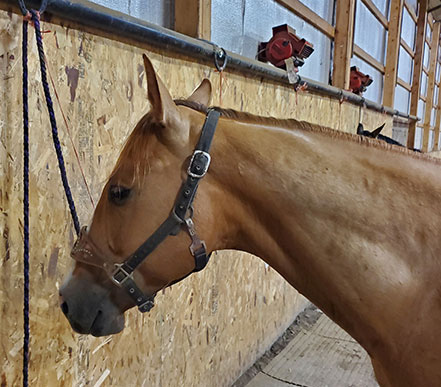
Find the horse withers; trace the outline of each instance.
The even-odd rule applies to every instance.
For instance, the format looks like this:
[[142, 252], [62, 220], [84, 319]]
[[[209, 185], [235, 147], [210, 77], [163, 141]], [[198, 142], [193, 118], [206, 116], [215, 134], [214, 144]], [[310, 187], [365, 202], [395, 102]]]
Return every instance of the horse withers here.
[[[60, 290], [61, 308], [75, 331], [100, 336], [120, 332], [124, 327], [124, 312], [136, 305], [143, 311], [153, 308], [153, 297], [160, 290], [192, 273], [198, 265], [197, 257], [206, 246], [207, 251], [230, 249], [246, 251], [260, 257], [358, 341], [370, 355], [378, 381], [384, 387], [439, 387], [441, 383], [441, 336], [437, 334], [441, 321], [441, 237], [441, 163], [423, 155], [375, 140], [298, 121], [259, 117], [231, 110], [217, 109], [220, 118], [207, 108], [212, 90], [206, 79], [187, 101], [174, 102], [149, 60], [144, 56], [151, 110], [143, 116], [131, 134], [104, 189], [90, 224], [73, 249], [74, 269]], [[211, 149], [194, 151], [200, 144], [208, 123], [217, 126]]]

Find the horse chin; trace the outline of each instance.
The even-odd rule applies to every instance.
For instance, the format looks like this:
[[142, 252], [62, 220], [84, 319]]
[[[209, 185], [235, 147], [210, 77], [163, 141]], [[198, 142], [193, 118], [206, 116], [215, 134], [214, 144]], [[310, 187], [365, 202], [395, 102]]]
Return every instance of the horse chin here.
[[124, 329], [125, 321], [124, 314], [120, 314], [113, 317], [109, 316], [106, 316], [103, 312], [99, 311], [96, 316], [89, 328], [83, 326], [79, 324], [74, 321], [69, 320], [70, 325], [75, 332], [81, 334], [89, 334], [95, 337], [99, 337], [111, 335], [120, 333]]
[[65, 315], [74, 331], [81, 334], [90, 334], [94, 336], [102, 336], [114, 334], [121, 332], [124, 327], [124, 314], [122, 309], [110, 295], [110, 290], [98, 283], [92, 281], [86, 276], [70, 276], [60, 289], [60, 306], [62, 311]]
[[121, 332], [124, 328], [125, 321], [124, 314], [119, 314], [112, 318], [110, 318], [100, 311], [99, 311], [97, 315], [90, 328], [90, 332], [89, 333], [93, 336], [98, 337], [116, 334]]

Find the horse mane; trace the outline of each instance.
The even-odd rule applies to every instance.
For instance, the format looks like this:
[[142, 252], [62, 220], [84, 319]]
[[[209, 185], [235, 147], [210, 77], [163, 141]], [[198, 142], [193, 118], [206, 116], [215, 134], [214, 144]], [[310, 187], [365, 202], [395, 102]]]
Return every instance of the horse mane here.
[[[287, 129], [301, 129], [307, 131], [321, 133], [331, 137], [358, 143], [365, 146], [369, 146], [382, 149], [407, 155], [417, 159], [421, 159], [433, 162], [437, 164], [441, 164], [441, 160], [422, 153], [416, 152], [405, 147], [390, 144], [384, 141], [356, 134], [344, 132], [320, 125], [294, 119], [280, 119], [272, 117], [264, 117], [245, 112], [241, 112], [233, 109], [228, 109], [216, 107], [216, 110], [219, 111], [222, 117], [248, 123], [252, 123], [279, 127]], [[187, 107], [205, 114], [208, 112], [209, 107], [196, 102], [183, 99], [175, 99], [176, 105]]]
[[[434, 158], [426, 154], [416, 152], [403, 147], [392, 145], [380, 140], [359, 135], [340, 131], [323, 126], [293, 119], [279, 119], [272, 117], [265, 117], [235, 110], [216, 107], [216, 110], [220, 112], [221, 117], [247, 123], [265, 125], [278, 127], [286, 129], [298, 129], [323, 134], [330, 137], [358, 143], [364, 146], [368, 146], [382, 149], [388, 151], [403, 154], [416, 159], [424, 160], [441, 165], [441, 159]], [[142, 177], [146, 175], [150, 167], [149, 159], [151, 152], [149, 152], [153, 136], [147, 135], [155, 129], [155, 124], [151, 121], [151, 117], [148, 113], [143, 116], [127, 139], [114, 168], [109, 178], [113, 177], [122, 166], [126, 160], [132, 160], [134, 166], [133, 181], [142, 181]], [[179, 106], [183, 106], [205, 114], [207, 114], [209, 107], [196, 102], [183, 99], [176, 99], [174, 102]]]

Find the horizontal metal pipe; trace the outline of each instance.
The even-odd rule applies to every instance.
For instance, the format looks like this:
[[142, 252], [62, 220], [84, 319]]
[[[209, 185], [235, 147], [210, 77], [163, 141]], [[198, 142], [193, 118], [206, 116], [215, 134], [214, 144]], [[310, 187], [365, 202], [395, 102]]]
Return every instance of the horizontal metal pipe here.
[[[118, 39], [124, 38], [137, 43], [146, 44], [173, 51], [186, 56], [206, 62], [214, 63], [215, 52], [220, 48], [210, 42], [189, 37], [171, 30], [105, 8], [85, 1], [48, 0], [45, 16], [49, 21], [53, 16], [67, 26], [71, 23], [90, 28], [97, 31], [101, 31]], [[376, 111], [417, 121], [418, 118], [388, 107], [386, 107], [345, 90], [340, 89], [306, 78], [301, 78], [307, 84], [307, 90], [318, 94], [325, 95], [347, 101]], [[261, 62], [243, 57], [232, 52], [226, 51], [228, 62], [227, 68], [246, 73], [253, 76], [262, 77], [285, 84], [289, 84], [288, 77], [286, 71], [282, 70]], [[17, 0], [0, 0], [0, 4], [6, 4], [8, 8], [16, 12], [19, 10]], [[40, 0], [29, 0], [25, 2], [29, 8], [40, 8]]]

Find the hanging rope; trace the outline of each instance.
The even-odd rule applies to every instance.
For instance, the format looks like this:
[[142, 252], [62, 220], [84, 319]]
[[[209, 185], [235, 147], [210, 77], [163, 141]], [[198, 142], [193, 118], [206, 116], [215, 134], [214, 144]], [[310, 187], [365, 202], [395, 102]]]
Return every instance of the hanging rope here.
[[29, 255], [29, 130], [28, 107], [28, 78], [27, 55], [27, 39], [28, 23], [25, 19], [23, 22], [22, 60], [23, 70], [23, 153], [23, 195], [24, 241], [24, 301], [23, 308], [24, 322], [23, 327], [24, 331], [23, 348], [23, 386], [28, 387], [29, 341]]
[[80, 233], [80, 225], [69, 185], [63, 156], [60, 142], [59, 140], [57, 126], [47, 78], [46, 64], [40, 27], [39, 13], [35, 10], [31, 10], [32, 20], [34, 24], [36, 39], [40, 62], [41, 78], [49, 115], [52, 131], [52, 136], [55, 149], [57, 156], [59, 169], [66, 198], [67, 199], [71, 215], [77, 235]]
[[47, 79], [45, 58], [40, 27], [40, 14], [44, 12], [47, 4], [47, 0], [43, 0], [39, 11], [32, 10], [28, 11], [23, 0], [19, 0], [19, 5], [24, 17], [22, 33], [23, 33], [22, 49], [23, 83], [23, 200], [24, 248], [23, 267], [24, 279], [23, 328], [24, 332], [23, 345], [23, 386], [28, 387], [29, 379], [29, 344], [30, 338], [29, 315], [29, 253], [30, 249], [29, 238], [29, 125], [28, 102], [28, 22], [31, 21], [34, 26], [40, 62], [41, 77], [52, 130], [52, 137], [57, 156], [60, 173], [65, 193], [76, 232], [78, 236], [80, 230], [80, 226], [68, 181], [58, 133], [54, 111]]

